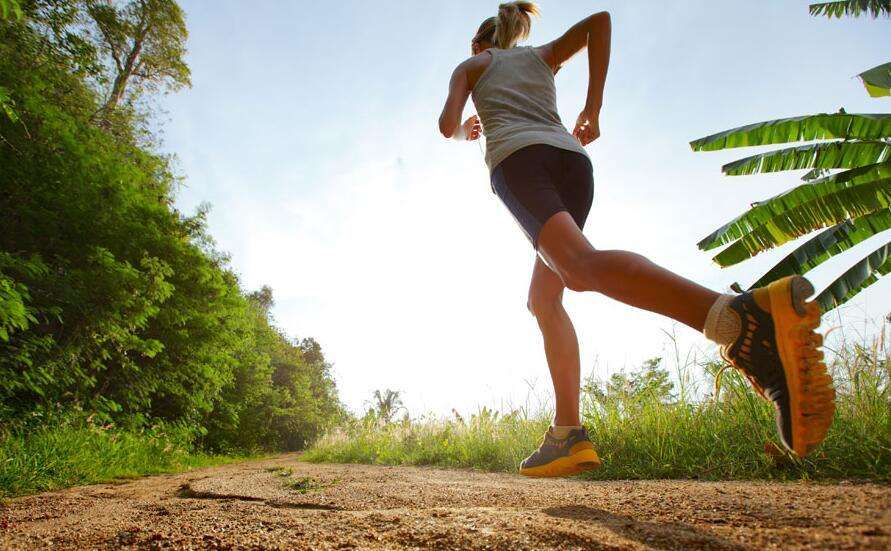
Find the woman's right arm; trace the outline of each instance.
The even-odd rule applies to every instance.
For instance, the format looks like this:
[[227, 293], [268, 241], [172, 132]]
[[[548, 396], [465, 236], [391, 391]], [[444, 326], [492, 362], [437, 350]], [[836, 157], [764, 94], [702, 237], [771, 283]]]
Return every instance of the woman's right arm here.
[[589, 82], [585, 106], [580, 115], [574, 133], [585, 146], [599, 136], [599, 115], [603, 101], [603, 93], [610, 57], [611, 29], [611, 20], [608, 12], [600, 12], [590, 16], [574, 25], [560, 37], [543, 47], [543, 54], [556, 70], [577, 53], [586, 47], [588, 52]]

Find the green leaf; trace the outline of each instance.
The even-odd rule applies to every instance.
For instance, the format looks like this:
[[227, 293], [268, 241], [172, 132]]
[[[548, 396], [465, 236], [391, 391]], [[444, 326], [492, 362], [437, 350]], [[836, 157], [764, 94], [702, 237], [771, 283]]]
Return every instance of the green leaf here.
[[0, 110], [2, 110], [12, 122], [17, 122], [19, 119], [17, 114], [12, 107], [14, 106], [14, 102], [10, 96], [8, 90], [0, 86]]
[[815, 299], [825, 311], [831, 310], [842, 304], [878, 280], [880, 276], [888, 274], [891, 270], [891, 241], [874, 251], [858, 262], [834, 281], [822, 292]]
[[801, 180], [808, 182], [815, 180], [828, 175], [829, 171], [826, 169], [812, 169], [802, 176]]
[[[703, 250], [709, 250], [738, 239], [751, 232], [784, 217], [789, 211], [804, 206], [811, 205], [812, 210], [822, 207], [821, 199], [845, 189], [875, 182], [883, 182], [886, 187], [891, 179], [891, 163], [880, 163], [856, 168], [828, 176], [796, 187], [766, 200], [754, 204], [750, 210], [716, 230], [698, 243], [698, 247]], [[831, 222], [827, 221], [820, 227], [831, 225], [852, 217], [846, 216]]]
[[868, 92], [871, 97], [878, 97], [891, 96], [891, 62], [875, 67], [858, 75], [861, 79]]
[[852, 189], [846, 189], [821, 199], [813, 204], [805, 205], [791, 211], [744, 236], [714, 257], [714, 261], [724, 267], [743, 261], [767, 249], [772, 248], [818, 229], [833, 225], [848, 219], [854, 219], [891, 206], [891, 182], [885, 181], [867, 183]]
[[12, 19], [19, 20], [23, 18], [23, 12], [17, 0], [0, 0], [0, 19]]
[[806, 273], [830, 258], [881, 232], [891, 228], [891, 210], [881, 210], [854, 220], [847, 220], [820, 233], [801, 245], [779, 262], [757, 281], [751, 285], [750, 289], [764, 286], [773, 281], [789, 275]]
[[891, 145], [880, 141], [843, 141], [813, 144], [777, 150], [744, 158], [724, 165], [721, 170], [728, 175], [744, 175], [801, 169], [809, 169], [850, 168], [883, 162], [891, 157]]
[[734, 148], [823, 139], [845, 139], [874, 140], [891, 136], [891, 114], [856, 114], [837, 113], [800, 116], [755, 123], [725, 131], [690, 142], [693, 151], [713, 151]]
[[874, 18], [883, 15], [888, 16], [891, 12], [891, 0], [842, 0], [838, 1], [817, 3], [809, 5], [809, 13], [813, 16], [825, 16], [829, 18], [847, 16], [857, 17], [865, 13]]

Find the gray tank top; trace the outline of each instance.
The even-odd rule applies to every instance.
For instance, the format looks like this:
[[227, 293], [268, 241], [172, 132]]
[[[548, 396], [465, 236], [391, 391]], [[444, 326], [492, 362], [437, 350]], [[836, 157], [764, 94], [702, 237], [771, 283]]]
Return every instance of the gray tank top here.
[[545, 144], [587, 155], [585, 150], [574, 136], [563, 126], [556, 109], [556, 93], [553, 71], [532, 47], [515, 47], [507, 50], [491, 48], [492, 60], [478, 80], [472, 92], [472, 98], [483, 127], [483, 133], [486, 138], [486, 163], [491, 171], [510, 154], [524, 147], [535, 144]]

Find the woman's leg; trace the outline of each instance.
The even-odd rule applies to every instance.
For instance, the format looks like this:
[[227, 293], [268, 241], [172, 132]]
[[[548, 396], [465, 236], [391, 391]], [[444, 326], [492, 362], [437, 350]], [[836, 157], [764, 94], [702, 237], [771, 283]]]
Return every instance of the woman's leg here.
[[595, 249], [584, 236], [568, 212], [559, 212], [545, 222], [538, 237], [538, 249], [566, 287], [576, 291], [596, 291], [626, 304], [661, 314], [683, 323], [699, 331], [703, 330], [709, 310], [720, 295], [665, 269], [635, 253], [614, 250], [600, 251]]
[[553, 425], [558, 426], [580, 426], [579, 413], [580, 362], [578, 340], [572, 323], [562, 304], [564, 286], [559, 276], [548, 267], [540, 258], [536, 258], [529, 290], [527, 306], [536, 319], [543, 337], [545, 353], [550, 371], [556, 399], [556, 412]]
[[598, 251], [591, 246], [568, 213], [562, 211], [546, 221], [538, 237], [538, 249], [568, 288], [578, 291], [596, 291], [627, 304], [668, 316], [698, 330], [703, 330], [712, 309], [709, 325], [715, 342], [724, 346], [724, 356], [747, 376], [761, 395], [775, 403], [779, 436], [786, 447], [803, 458], [826, 437], [833, 418], [835, 409], [832, 381], [822, 360], [822, 337], [815, 332], [820, 323], [820, 306], [805, 301], [813, 292], [813, 287], [805, 278], [798, 276], [784, 278], [759, 289], [733, 296], [724, 297], [658, 266], [639, 255], [624, 251]]

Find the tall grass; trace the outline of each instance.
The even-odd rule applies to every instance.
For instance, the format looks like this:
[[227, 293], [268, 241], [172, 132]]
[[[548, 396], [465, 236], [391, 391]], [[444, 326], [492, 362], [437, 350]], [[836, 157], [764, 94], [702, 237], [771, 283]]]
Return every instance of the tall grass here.
[[[891, 391], [888, 372], [891, 367], [883, 328], [869, 345], [842, 342], [837, 349], [828, 348], [837, 391], [837, 409], [834, 424], [823, 444], [805, 460], [798, 460], [777, 449], [773, 406], [755, 394], [746, 380], [734, 370], [727, 370], [719, 380], [716, 397], [714, 389], [715, 377], [721, 363], [697, 360], [695, 353], [676, 357], [677, 383], [670, 394], [649, 391], [647, 385], [622, 390], [631, 379], [624, 375], [611, 385], [589, 379], [582, 389], [582, 418], [604, 463], [600, 469], [583, 475], [593, 479], [685, 478], [714, 479], [785, 479], [864, 478], [891, 481]], [[425, 417], [386, 424], [371, 416], [354, 420], [323, 437], [303, 457], [308, 461], [346, 462], [464, 467], [494, 471], [515, 471], [520, 461], [540, 444], [541, 436], [551, 422], [548, 408], [525, 408], [499, 413], [484, 408], [467, 420], [456, 414], [450, 418]]]
[[190, 444], [192, 437], [191, 431], [181, 428], [163, 427], [135, 432], [94, 425], [88, 421], [58, 420], [49, 424], [0, 428], [0, 498], [15, 496], [78, 485], [111, 481], [117, 479], [185, 470], [197, 467], [233, 461], [237, 458], [214, 456], [193, 452]]

